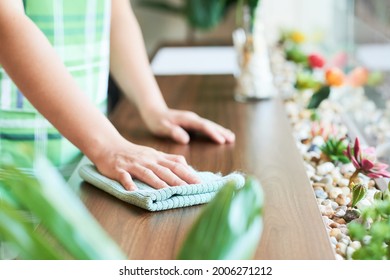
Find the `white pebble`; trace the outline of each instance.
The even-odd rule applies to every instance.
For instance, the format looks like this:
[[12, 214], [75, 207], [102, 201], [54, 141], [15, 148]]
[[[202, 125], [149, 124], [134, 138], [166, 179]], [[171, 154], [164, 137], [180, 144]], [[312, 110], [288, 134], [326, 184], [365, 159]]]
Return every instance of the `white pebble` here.
[[336, 245], [337, 245], [338, 242], [337, 239], [333, 236], [330, 237], [331, 244]]
[[348, 248], [347, 246], [347, 250], [346, 253], [347, 259], [350, 259], [351, 261], [353, 253], [357, 250], [355, 249], [354, 248], [349, 246]]
[[372, 201], [371, 203], [368, 199], [365, 198], [361, 200], [356, 204], [356, 207], [360, 210], [362, 210], [371, 206], [372, 205]]
[[350, 243], [350, 247], [354, 248], [356, 250], [360, 248], [361, 248], [361, 243], [358, 241], [354, 241]]
[[347, 245], [343, 243], [341, 243], [341, 242], [337, 244], [336, 247], [336, 253], [341, 254], [339, 255], [344, 256], [346, 255]]
[[348, 187], [349, 183], [349, 180], [345, 178], [341, 178], [338, 182], [338, 185], [341, 187]]
[[339, 196], [338, 195], [342, 194], [342, 190], [339, 188], [335, 187], [331, 189], [329, 193], [329, 197], [333, 199], [335, 199]]
[[326, 162], [322, 164], [321, 163], [318, 167], [317, 165], [317, 174], [319, 175], [323, 175], [331, 173], [331, 172], [335, 167], [333, 163], [331, 162]]
[[320, 146], [324, 145], [325, 142], [322, 136], [315, 136], [312, 140], [312, 144], [317, 145], [315, 146], [322, 147]]
[[344, 196], [348, 196], [350, 193], [351, 192], [349, 187], [342, 187], [339, 189], [341, 189]]
[[347, 245], [351, 244], [350, 243], [350, 239], [346, 237], [344, 237], [339, 241]]
[[352, 163], [346, 163], [348, 164], [343, 164], [340, 169], [340, 171], [342, 174], [349, 173], [353, 173], [355, 170], [356, 169]]

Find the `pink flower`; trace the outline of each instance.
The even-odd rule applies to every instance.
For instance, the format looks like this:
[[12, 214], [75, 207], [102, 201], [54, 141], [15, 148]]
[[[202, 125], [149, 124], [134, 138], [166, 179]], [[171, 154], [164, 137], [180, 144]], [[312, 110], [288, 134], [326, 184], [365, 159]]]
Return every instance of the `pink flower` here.
[[348, 61], [348, 57], [347, 53], [343, 52], [340, 52], [334, 56], [333, 60], [330, 64], [330, 66], [342, 68], [346, 65]]
[[327, 123], [323, 122], [312, 122], [311, 125], [311, 135], [313, 139], [316, 136], [322, 136], [325, 141], [332, 135], [337, 135], [337, 128], [332, 124]]
[[363, 149], [360, 148], [360, 143], [358, 138], [356, 137], [354, 147], [348, 146], [346, 153], [347, 156], [351, 161], [355, 167], [357, 172], [360, 172], [371, 178], [379, 178], [383, 177], [390, 178], [390, 173], [386, 170], [389, 166], [386, 164], [377, 161], [375, 150], [376, 148], [370, 147]]
[[367, 69], [363, 67], [356, 67], [348, 74], [347, 79], [347, 83], [354, 87], [358, 87], [362, 86], [366, 84], [368, 80], [369, 73]]

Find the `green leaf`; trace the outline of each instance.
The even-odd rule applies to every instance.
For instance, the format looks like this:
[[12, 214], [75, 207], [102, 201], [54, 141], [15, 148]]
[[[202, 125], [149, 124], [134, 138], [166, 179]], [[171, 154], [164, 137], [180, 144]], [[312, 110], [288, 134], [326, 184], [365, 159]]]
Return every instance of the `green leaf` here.
[[140, 5], [165, 12], [168, 12], [180, 15], [185, 18], [191, 27], [206, 30], [213, 28], [219, 24], [225, 16], [228, 10], [232, 5], [236, 1], [226, 0], [186, 0], [181, 4], [173, 4], [167, 3], [163, 0], [144, 0], [140, 1]]
[[381, 191], [377, 191], [374, 195], [374, 199], [377, 200], [383, 200], [383, 193]]
[[29, 210], [41, 221], [43, 225], [75, 259], [125, 259], [124, 255], [115, 243], [108, 236], [85, 207], [81, 201], [73, 191], [68, 187], [63, 179], [53, 167], [44, 158], [38, 158], [35, 162], [34, 178], [30, 177], [18, 170], [9, 168], [16, 176], [10, 176], [2, 182], [12, 195], [24, 208]]
[[322, 101], [328, 98], [330, 94], [330, 87], [328, 86], [322, 86], [318, 91], [313, 94], [311, 98], [307, 107], [309, 109], [314, 109], [318, 108]]
[[368, 77], [367, 84], [368, 85], [373, 87], [376, 86], [380, 85], [384, 81], [384, 77], [383, 73], [379, 71], [374, 71], [376, 72], [370, 72]]
[[297, 76], [296, 82], [294, 86], [299, 90], [311, 89], [316, 90], [321, 86], [321, 83], [315, 79], [312, 73], [306, 72], [299, 72]]
[[354, 240], [358, 240], [360, 241], [365, 237], [366, 233], [366, 231], [364, 227], [360, 224], [356, 222], [353, 222], [349, 223], [347, 227], [348, 227], [349, 233], [352, 239], [353, 238]]
[[210, 29], [214, 27], [219, 23], [220, 23], [225, 14], [225, 8], [226, 0], [187, 0], [186, 11], [187, 19], [190, 25], [197, 28], [202, 29]]
[[367, 188], [362, 184], [357, 184], [352, 187], [352, 207], [354, 207], [358, 202], [364, 198], [367, 192]]
[[385, 222], [377, 222], [372, 224], [370, 231], [372, 238], [379, 240], [382, 242], [386, 240], [390, 239], [390, 224], [387, 223], [387, 221]]
[[340, 139], [338, 140], [331, 137], [320, 147], [320, 148], [322, 152], [328, 156], [332, 162], [338, 162], [347, 163], [351, 161], [349, 159], [344, 153], [347, 148], [347, 146], [344, 142], [344, 139]]
[[350, 162], [350, 160], [347, 156], [343, 155], [342, 156], [338, 156], [340, 157], [338, 158], [340, 162], [344, 163], [345, 164]]
[[286, 48], [285, 53], [286, 59], [294, 62], [298, 64], [303, 64], [303, 65], [307, 64], [307, 56], [299, 47], [295, 46], [292, 47], [287, 49]]
[[1, 238], [0, 241], [6, 241], [11, 244], [17, 249], [19, 256], [25, 259], [44, 260], [62, 259], [63, 257], [60, 253], [54, 250], [43, 237], [34, 231], [33, 223], [27, 221], [20, 213], [20, 211], [15, 211], [15, 208], [4, 201], [0, 201], [0, 234]]
[[262, 190], [258, 182], [252, 178], [247, 178], [244, 188], [237, 190], [233, 183], [229, 183], [222, 188], [215, 197], [203, 210], [192, 227], [183, 244], [177, 258], [180, 259], [249, 259], [253, 257], [262, 233], [262, 220], [263, 198]]

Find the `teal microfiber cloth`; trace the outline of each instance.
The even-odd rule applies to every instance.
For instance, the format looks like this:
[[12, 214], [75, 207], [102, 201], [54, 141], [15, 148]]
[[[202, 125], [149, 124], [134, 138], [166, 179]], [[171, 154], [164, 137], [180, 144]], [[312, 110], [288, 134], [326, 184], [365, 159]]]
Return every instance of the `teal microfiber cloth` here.
[[160, 189], [155, 189], [144, 183], [138, 180], [133, 180], [139, 189], [135, 191], [126, 191], [121, 184], [100, 174], [94, 165], [87, 164], [80, 167], [79, 172], [81, 178], [98, 188], [126, 202], [151, 211], [157, 211], [183, 207], [201, 204], [209, 202], [215, 195], [227, 182], [234, 182], [237, 188], [243, 187], [245, 183], [245, 179], [243, 175], [237, 172], [234, 172], [224, 176], [210, 172], [199, 172], [194, 170], [202, 182], [198, 184], [193, 184], [171, 187]]

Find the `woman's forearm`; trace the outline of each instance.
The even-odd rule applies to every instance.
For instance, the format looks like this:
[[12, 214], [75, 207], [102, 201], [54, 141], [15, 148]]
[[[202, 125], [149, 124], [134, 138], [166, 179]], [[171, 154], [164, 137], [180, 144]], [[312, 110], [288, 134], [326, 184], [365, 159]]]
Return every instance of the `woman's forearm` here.
[[110, 67], [111, 73], [118, 84], [127, 97], [128, 97], [135, 103], [141, 114], [148, 114], [151, 110], [158, 111], [168, 109], [162, 96], [151, 69], [146, 52], [142, 35], [139, 25], [134, 15], [130, 5], [130, 1], [126, 0], [112, 0], [112, 7], [111, 32], [111, 42]]
[[0, 7], [0, 51], [0, 63], [21, 91], [32, 104], [67, 138], [92, 159], [98, 156], [99, 147], [103, 147], [110, 138], [120, 137], [118, 132], [99, 110], [95, 108], [78, 86], [46, 38], [36, 26], [24, 15], [24, 11], [18, 7], [6, 6], [6, 3]]

